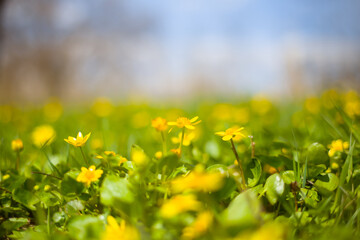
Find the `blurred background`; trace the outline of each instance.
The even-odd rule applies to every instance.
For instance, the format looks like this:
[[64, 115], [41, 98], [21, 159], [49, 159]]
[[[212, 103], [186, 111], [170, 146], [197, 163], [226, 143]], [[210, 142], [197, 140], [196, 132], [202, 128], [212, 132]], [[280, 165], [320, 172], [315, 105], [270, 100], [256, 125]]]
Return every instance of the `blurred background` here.
[[221, 96], [244, 96], [256, 94], [265, 94], [275, 97], [298, 97], [314, 94], [324, 89], [331, 88], [360, 89], [360, 1], [354, 0], [285, 1], [281, 0], [182, 0], [177, 1], [155, 0], [150, 1], [144, 0], [0, 0], [0, 103], [23, 102], [40, 102], [54, 96], [68, 102], [87, 101], [99, 96], [104, 96], [114, 99], [187, 99], [202, 96], [212, 97]]

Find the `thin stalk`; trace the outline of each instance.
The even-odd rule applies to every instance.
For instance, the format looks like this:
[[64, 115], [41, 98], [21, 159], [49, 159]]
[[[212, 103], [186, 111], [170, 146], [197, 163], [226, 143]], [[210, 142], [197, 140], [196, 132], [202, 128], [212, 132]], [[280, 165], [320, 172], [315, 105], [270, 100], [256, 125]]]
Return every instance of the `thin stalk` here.
[[251, 152], [251, 158], [254, 159], [255, 157], [255, 143], [253, 139], [255, 137], [251, 136], [250, 137], [251, 143], [251, 147], [252, 151]]
[[180, 144], [179, 148], [180, 154], [180, 159], [182, 155], [182, 149], [184, 137], [185, 132], [185, 128], [182, 128], [182, 132]]
[[16, 170], [18, 171], [20, 167], [20, 153], [18, 150], [16, 153], [17, 157], [16, 162]]
[[47, 230], [49, 236], [50, 234], [50, 207], [48, 207], [47, 220]]
[[294, 198], [295, 212], [299, 211], [298, 210], [298, 205], [296, 193], [295, 191], [292, 191]]
[[246, 188], [246, 185], [244, 173], [242, 165], [242, 162], [239, 157], [235, 147], [234, 143], [232, 139], [230, 139], [231, 144], [233, 152], [235, 156], [238, 163], [241, 179], [242, 180], [243, 190], [247, 189]]
[[165, 137], [164, 132], [165, 131], [161, 131], [162, 142], [163, 148], [163, 155], [164, 157], [167, 153], [167, 146]]
[[87, 166], [89, 166], [89, 164], [87, 160], [83, 151], [82, 147], [79, 147], [81, 151], [84, 161]]
[[39, 174], [44, 175], [50, 177], [56, 178], [57, 179], [62, 180], [62, 178], [49, 174], [41, 172], [34, 171], [31, 173], [35, 174]]
[[48, 162], [51, 168], [52, 172], [55, 172], [59, 175], [57, 176], [61, 176], [61, 173], [60, 172], [56, 167], [51, 161], [49, 157], [44, 148], [42, 148], [42, 150], [47, 159]]

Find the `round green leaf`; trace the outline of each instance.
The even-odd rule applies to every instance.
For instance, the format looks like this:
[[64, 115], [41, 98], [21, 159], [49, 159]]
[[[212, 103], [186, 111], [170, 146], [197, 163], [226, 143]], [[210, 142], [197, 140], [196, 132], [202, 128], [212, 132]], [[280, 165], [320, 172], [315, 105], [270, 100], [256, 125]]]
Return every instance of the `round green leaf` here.
[[104, 205], [108, 205], [109, 206], [114, 205], [118, 201], [125, 203], [129, 203], [133, 202], [134, 198], [134, 196], [131, 190], [130, 189], [130, 184], [127, 179], [122, 178], [112, 175], [110, 175], [105, 178], [100, 190], [101, 201]]
[[327, 150], [322, 144], [316, 142], [314, 143], [313, 143], [308, 147], [307, 152], [305, 158], [303, 158], [303, 160], [304, 162], [307, 157], [308, 164], [324, 164], [328, 163], [329, 159], [328, 155]]
[[277, 202], [280, 196], [284, 193], [285, 187], [285, 183], [280, 174], [276, 173], [267, 178], [264, 188], [264, 191], [266, 191], [266, 196], [270, 203], [273, 205]]
[[224, 210], [221, 216], [222, 218], [222, 222], [225, 226], [229, 227], [242, 226], [242, 227], [253, 226], [259, 223], [260, 220], [261, 204], [255, 193], [251, 190], [246, 190], [248, 191], [243, 192], [233, 199], [229, 205], [227, 209]]

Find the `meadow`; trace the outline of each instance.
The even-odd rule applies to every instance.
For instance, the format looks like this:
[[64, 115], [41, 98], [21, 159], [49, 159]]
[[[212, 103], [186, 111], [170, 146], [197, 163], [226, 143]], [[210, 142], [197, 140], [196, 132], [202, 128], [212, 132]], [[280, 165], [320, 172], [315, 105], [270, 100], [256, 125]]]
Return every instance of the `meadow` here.
[[246, 99], [192, 102], [182, 105], [140, 103], [116, 103], [102, 97], [92, 103], [76, 106], [51, 99], [44, 104], [31, 106], [0, 105], [0, 236], [5, 239], [245, 239], [255, 240], [327, 239], [355, 239], [360, 237], [360, 158], [359, 154], [360, 128], [360, 98], [358, 93], [329, 90], [318, 95], [300, 100], [272, 101], [265, 97], [257, 96]]

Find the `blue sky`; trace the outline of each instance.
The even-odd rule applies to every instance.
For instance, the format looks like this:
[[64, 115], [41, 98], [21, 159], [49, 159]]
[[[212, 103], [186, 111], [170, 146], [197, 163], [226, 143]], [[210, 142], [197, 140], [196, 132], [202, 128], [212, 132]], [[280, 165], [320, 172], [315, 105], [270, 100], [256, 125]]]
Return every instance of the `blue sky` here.
[[167, 38], [179, 41], [200, 37], [207, 34], [234, 37], [261, 38], [275, 39], [280, 38], [286, 34], [293, 32], [310, 36], [321, 37], [325, 36], [330, 37], [360, 38], [360, 25], [358, 24], [360, 19], [360, 1], [352, 0], [270, 0], [225, 0], [221, 1], [217, 0], [200, 0], [196, 1], [192, 0], [175, 1], [157, 0], [150, 1], [144, 0], [131, 1], [134, 10], [147, 11], [151, 13], [159, 20], [160, 32]]

